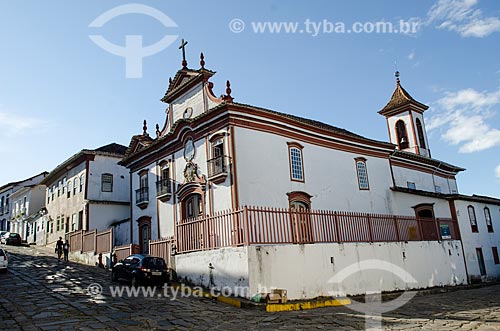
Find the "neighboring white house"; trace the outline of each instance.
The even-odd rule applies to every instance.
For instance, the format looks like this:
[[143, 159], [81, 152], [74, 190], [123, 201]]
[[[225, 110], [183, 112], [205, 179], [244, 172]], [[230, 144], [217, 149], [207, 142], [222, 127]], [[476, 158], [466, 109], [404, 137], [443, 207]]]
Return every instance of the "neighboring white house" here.
[[[6, 184], [0, 187], [0, 230], [7, 231], [16, 232], [11, 227], [12, 210], [14, 205], [14, 200], [12, 199], [12, 195], [19, 190], [25, 187], [36, 186], [49, 172], [43, 172], [32, 177], [19, 181]], [[21, 238], [24, 240], [27, 238], [23, 237]]]
[[26, 186], [16, 191], [10, 196], [12, 204], [10, 232], [16, 232], [20, 234], [22, 239], [27, 241], [29, 243], [36, 242], [36, 228], [33, 223], [39, 218], [39, 212], [45, 205], [45, 195], [46, 187], [39, 184], [35, 185]]
[[[85, 149], [66, 160], [49, 173], [42, 183], [47, 187], [45, 197], [47, 211], [46, 243], [50, 244], [56, 241], [60, 237], [64, 238], [67, 233], [78, 230], [96, 230], [101, 231], [110, 228], [114, 224], [130, 217], [130, 186], [127, 169], [117, 164], [124, 154], [127, 147], [114, 143], [92, 150]], [[117, 237], [128, 242], [130, 229], [125, 229], [121, 227], [121, 233]]]
[[465, 252], [466, 262], [469, 278], [474, 281], [493, 278], [500, 279], [500, 261], [499, 257], [500, 243], [500, 199], [496, 199], [489, 197], [473, 195], [474, 196], [462, 196], [457, 196], [456, 200], [452, 200], [459, 223], [462, 241]]
[[[263, 288], [279, 287], [287, 289], [290, 298], [307, 298], [335, 293], [357, 294], [377, 290], [388, 290], [462, 284], [468, 281], [457, 218], [449, 199], [460, 200], [455, 176], [464, 169], [432, 158], [426, 134], [423, 113], [428, 107], [412, 98], [402, 87], [397, 73], [396, 88], [389, 102], [379, 113], [386, 118], [390, 142], [376, 141], [324, 123], [266, 109], [233, 102], [229, 81], [226, 87], [226, 94], [218, 98], [212, 93], [213, 84], [208, 81], [215, 72], [205, 69], [202, 57], [199, 70], [189, 69], [185, 63], [172, 80], [162, 101], [168, 104], [164, 126], [156, 128], [156, 137], [150, 137], [144, 124], [143, 134], [133, 137], [121, 164], [129, 168], [133, 198], [131, 223], [134, 243], [147, 253], [149, 240], [172, 237], [176, 247], [175, 265], [178, 275], [205, 286], [243, 286], [249, 290], [243, 295], [250, 297]], [[358, 269], [352, 278], [337, 284], [330, 282], [338, 272], [367, 260], [383, 260], [406, 271], [406, 276], [377, 277], [380, 273]]]

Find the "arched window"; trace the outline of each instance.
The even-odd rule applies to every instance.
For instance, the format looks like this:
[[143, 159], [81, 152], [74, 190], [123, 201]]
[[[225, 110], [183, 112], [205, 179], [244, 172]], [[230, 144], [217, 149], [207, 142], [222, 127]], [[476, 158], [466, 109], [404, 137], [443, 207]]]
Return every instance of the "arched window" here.
[[407, 133], [406, 128], [406, 126], [403, 120], [398, 120], [396, 123], [396, 130], [398, 146], [400, 150], [407, 149], [409, 146]]
[[196, 218], [202, 215], [203, 215], [203, 211], [202, 198], [200, 194], [196, 193], [194, 193], [185, 198], [183, 202], [183, 219], [189, 219]]
[[420, 145], [421, 148], [426, 148], [425, 140], [423, 132], [422, 124], [419, 118], [416, 119], [417, 132]]
[[297, 143], [288, 143], [289, 149], [289, 155], [290, 173], [290, 177], [292, 181], [297, 181], [304, 182], [304, 174], [303, 159], [302, 150], [303, 146]]
[[488, 232], [494, 232], [493, 229], [491, 217], [490, 211], [488, 207], [485, 207], [484, 209], [484, 213], [487, 226]]
[[360, 190], [369, 190], [368, 173], [367, 175], [366, 159], [364, 158], [355, 158], [358, 181], [358, 186]]
[[477, 219], [476, 220], [475, 210], [473, 206], [469, 205], [467, 208], [468, 210], [468, 214], [472, 232], [478, 232]]

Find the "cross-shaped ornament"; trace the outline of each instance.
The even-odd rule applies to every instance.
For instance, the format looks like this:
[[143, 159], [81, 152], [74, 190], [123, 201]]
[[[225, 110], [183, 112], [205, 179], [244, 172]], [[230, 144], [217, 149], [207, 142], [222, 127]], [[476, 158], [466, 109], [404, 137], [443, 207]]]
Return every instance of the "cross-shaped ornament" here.
[[183, 39], [182, 38], [181, 45], [180, 44], [179, 49], [182, 49], [182, 58], [183, 56], [182, 64], [183, 68], [187, 68], [187, 63], [185, 53], [185, 46], [189, 43]]

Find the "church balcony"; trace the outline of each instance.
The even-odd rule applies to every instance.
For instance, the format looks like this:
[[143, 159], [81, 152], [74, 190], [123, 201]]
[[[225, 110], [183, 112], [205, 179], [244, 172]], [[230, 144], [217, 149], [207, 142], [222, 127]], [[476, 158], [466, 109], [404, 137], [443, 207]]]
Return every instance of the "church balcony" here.
[[225, 156], [218, 156], [218, 157], [211, 159], [207, 161], [208, 175], [208, 180], [209, 180], [215, 183], [219, 183], [224, 182], [228, 174], [229, 161], [229, 157]]
[[143, 209], [146, 208], [149, 202], [149, 192], [148, 187], [143, 187], [141, 188], [136, 190], [136, 204], [139, 208]]
[[166, 178], [167, 179], [162, 179], [156, 182], [156, 196], [159, 200], [164, 202], [169, 200], [171, 196], [172, 192], [172, 183], [170, 179]]

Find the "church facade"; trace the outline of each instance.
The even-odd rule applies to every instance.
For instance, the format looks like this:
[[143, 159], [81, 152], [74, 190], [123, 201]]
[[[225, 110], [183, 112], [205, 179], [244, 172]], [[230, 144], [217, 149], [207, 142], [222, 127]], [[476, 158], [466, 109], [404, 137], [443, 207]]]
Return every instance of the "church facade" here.
[[[425, 129], [424, 112], [428, 107], [412, 98], [402, 86], [397, 72], [396, 88], [388, 104], [379, 112], [387, 121], [389, 142], [373, 140], [331, 125], [234, 101], [229, 81], [224, 95], [216, 98], [210, 78], [216, 73], [206, 68], [202, 53], [199, 69], [189, 69], [184, 58], [182, 67], [171, 80], [163, 100], [167, 105], [163, 127], [157, 126], [153, 138], [148, 133], [145, 121], [142, 135], [133, 136], [121, 164], [129, 168], [132, 193], [131, 238], [146, 253], [151, 239], [170, 238], [177, 251], [172, 263], [179, 276], [209, 287], [218, 286], [245, 287], [244, 296], [250, 297], [266, 288], [285, 288], [294, 299], [328, 296], [332, 293], [357, 294], [375, 290], [389, 290], [463, 284], [473, 277], [500, 277], [500, 266], [495, 264], [494, 247], [500, 246], [499, 237], [494, 231], [485, 235], [481, 224], [480, 231], [486, 238], [476, 236], [469, 216], [471, 203], [478, 210], [489, 209], [489, 223], [500, 219], [500, 200], [486, 197], [466, 197], [459, 194], [456, 176], [463, 168], [432, 158]], [[340, 282], [332, 281], [337, 273], [361, 261], [383, 260], [405, 271], [406, 275], [374, 278], [373, 270], [355, 270], [355, 275]], [[478, 248], [483, 249], [482, 263]], [[462, 244], [462, 235], [468, 240]]]

